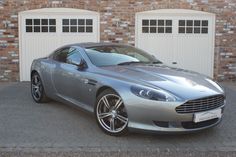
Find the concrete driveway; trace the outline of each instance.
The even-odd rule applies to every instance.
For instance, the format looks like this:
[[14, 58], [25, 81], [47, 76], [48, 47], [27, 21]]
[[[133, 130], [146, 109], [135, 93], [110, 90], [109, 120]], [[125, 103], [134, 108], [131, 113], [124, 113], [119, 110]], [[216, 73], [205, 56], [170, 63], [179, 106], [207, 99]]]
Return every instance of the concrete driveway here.
[[159, 155], [164, 156], [223, 156], [227, 155], [232, 156], [236, 156], [236, 103], [236, 88], [224, 84], [227, 95], [227, 105], [222, 123], [216, 127], [198, 133], [182, 135], [164, 135], [132, 133], [122, 137], [112, 137], [104, 134], [98, 127], [92, 114], [88, 113], [67, 105], [54, 101], [44, 104], [38, 104], [33, 101], [30, 94], [30, 85], [27, 81], [23, 83], [16, 83], [0, 84], [0, 156], [70, 156], [146, 156], [155, 156]]

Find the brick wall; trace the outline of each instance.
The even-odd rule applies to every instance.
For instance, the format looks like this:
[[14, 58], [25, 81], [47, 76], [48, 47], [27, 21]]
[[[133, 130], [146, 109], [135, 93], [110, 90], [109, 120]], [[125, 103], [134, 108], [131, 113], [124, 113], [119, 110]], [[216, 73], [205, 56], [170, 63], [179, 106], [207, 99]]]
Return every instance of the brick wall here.
[[84, 9], [100, 12], [100, 21], [101, 41], [110, 41], [114, 42], [134, 44], [135, 37], [134, 34], [135, 30], [134, 26], [135, 20], [135, 13], [148, 10], [172, 8], [190, 9], [204, 11], [214, 13], [216, 14], [216, 25], [215, 48], [215, 57], [214, 76], [216, 80], [236, 81], [236, 4], [236, 0], [83, 0], [85, 1], [79, 0], [0, 0], [0, 81], [19, 81], [19, 61], [18, 38], [18, 12], [31, 9], [35, 9], [49, 7], [64, 7]]

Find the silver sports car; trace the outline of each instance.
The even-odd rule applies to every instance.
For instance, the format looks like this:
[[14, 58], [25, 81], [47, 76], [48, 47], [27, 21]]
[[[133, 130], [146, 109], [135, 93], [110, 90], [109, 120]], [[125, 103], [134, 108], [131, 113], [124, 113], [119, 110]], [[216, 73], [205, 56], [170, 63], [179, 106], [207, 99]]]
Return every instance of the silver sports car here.
[[81, 43], [64, 46], [56, 50], [46, 57], [34, 60], [31, 67], [31, 90], [33, 99], [39, 103], [47, 101], [50, 98], [59, 101], [72, 104], [94, 113], [99, 127], [106, 133], [113, 135], [120, 135], [124, 134], [130, 130], [138, 130], [156, 132], [190, 132], [205, 129], [216, 125], [220, 122], [225, 104], [225, 95], [223, 89], [216, 83], [209, 78], [198, 73], [166, 66], [160, 61], [153, 56], [141, 50], [127, 45], [106, 43]]

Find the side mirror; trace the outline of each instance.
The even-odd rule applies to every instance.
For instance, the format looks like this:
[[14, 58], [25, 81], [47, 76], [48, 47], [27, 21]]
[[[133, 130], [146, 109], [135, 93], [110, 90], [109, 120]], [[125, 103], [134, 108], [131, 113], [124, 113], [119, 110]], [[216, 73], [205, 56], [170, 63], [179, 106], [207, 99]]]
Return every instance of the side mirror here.
[[75, 65], [80, 69], [82, 69], [86, 67], [86, 63], [83, 59], [75, 60], [69, 59], [68, 58], [67, 63], [74, 65]]

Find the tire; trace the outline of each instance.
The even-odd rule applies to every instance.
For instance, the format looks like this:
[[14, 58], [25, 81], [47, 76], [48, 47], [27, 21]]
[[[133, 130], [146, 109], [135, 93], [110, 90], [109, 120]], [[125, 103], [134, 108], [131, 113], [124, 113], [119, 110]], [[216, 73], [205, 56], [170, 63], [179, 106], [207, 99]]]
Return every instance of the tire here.
[[110, 89], [107, 89], [100, 93], [97, 98], [96, 103], [94, 110], [95, 115], [98, 125], [106, 134], [114, 136], [119, 136], [124, 135], [128, 133], [128, 116], [126, 111], [125, 106], [120, 96], [114, 91]]
[[31, 94], [33, 98], [36, 103], [43, 103], [48, 102], [49, 99], [48, 98], [45, 93], [43, 84], [41, 79], [38, 73], [36, 72], [32, 74], [31, 79]]

